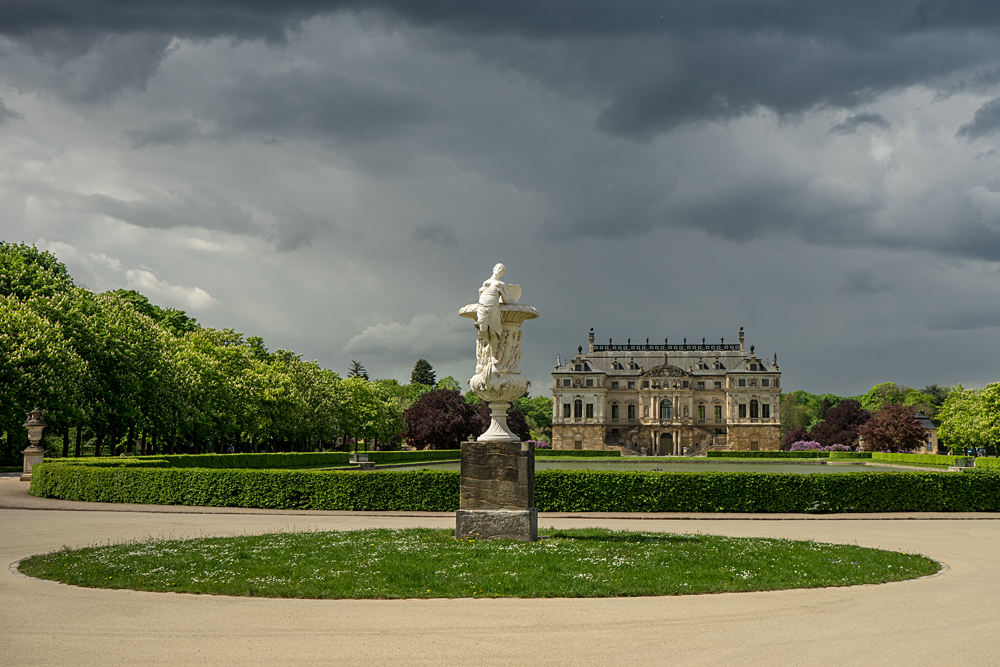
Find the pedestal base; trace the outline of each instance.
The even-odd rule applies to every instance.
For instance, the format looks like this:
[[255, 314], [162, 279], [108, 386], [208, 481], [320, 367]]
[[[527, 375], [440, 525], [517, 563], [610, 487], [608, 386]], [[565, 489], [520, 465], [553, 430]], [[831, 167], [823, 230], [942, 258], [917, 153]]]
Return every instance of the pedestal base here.
[[24, 464], [20, 481], [31, 481], [31, 473], [33, 466], [42, 463], [44, 456], [44, 450], [40, 447], [30, 446], [22, 451]]
[[462, 443], [460, 507], [456, 515], [456, 538], [461, 539], [510, 539], [522, 541], [537, 541], [537, 511], [534, 505], [534, 444], [517, 442], [489, 442], [473, 441]]
[[456, 538], [460, 540], [465, 539], [506, 539], [520, 541], [537, 541], [537, 510], [533, 508], [526, 510], [458, 510], [456, 514]]

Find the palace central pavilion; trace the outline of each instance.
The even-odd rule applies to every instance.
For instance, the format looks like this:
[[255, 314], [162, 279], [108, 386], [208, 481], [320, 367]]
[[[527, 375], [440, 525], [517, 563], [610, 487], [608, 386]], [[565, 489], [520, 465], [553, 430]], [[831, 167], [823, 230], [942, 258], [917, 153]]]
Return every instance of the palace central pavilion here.
[[739, 328], [739, 343], [697, 344], [671, 344], [665, 339], [663, 343], [625, 344], [595, 344], [593, 327], [589, 334], [589, 349], [585, 354], [581, 345], [576, 356], [564, 363], [560, 360], [553, 373], [553, 449], [620, 449], [625, 453], [665, 455], [699, 454], [709, 450], [780, 450], [780, 375], [776, 354], [770, 363], [754, 354], [754, 345], [745, 350], [743, 327]]

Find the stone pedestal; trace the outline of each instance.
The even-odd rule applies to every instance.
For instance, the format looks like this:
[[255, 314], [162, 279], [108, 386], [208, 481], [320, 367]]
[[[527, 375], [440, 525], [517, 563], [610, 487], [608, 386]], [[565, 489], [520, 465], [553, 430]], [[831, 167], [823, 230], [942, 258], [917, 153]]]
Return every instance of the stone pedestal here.
[[44, 448], [34, 446], [30, 446], [22, 451], [23, 457], [23, 471], [19, 481], [30, 481], [32, 468], [36, 465], [42, 463], [44, 456]]
[[456, 538], [461, 539], [511, 539], [521, 541], [537, 541], [537, 511], [534, 505], [534, 445], [530, 443], [486, 441], [462, 442], [460, 506], [456, 516]]

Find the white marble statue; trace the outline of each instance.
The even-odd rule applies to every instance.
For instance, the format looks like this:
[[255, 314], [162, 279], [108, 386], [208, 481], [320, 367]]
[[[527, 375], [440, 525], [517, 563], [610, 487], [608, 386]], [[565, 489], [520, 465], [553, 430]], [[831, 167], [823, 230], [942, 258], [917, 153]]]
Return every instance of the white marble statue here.
[[505, 264], [499, 263], [494, 266], [492, 276], [485, 281], [479, 291], [479, 300], [476, 312], [476, 321], [475, 325], [483, 342], [486, 354], [497, 364], [500, 360], [499, 344], [503, 333], [500, 303], [515, 304], [521, 296], [521, 287], [517, 285], [509, 285], [499, 280], [506, 272]]
[[476, 374], [467, 382], [478, 397], [490, 403], [492, 419], [490, 428], [479, 440], [519, 440], [506, 426], [506, 410], [510, 402], [523, 395], [530, 383], [520, 373], [521, 345], [520, 325], [526, 320], [538, 317], [538, 311], [532, 306], [516, 304], [521, 295], [521, 287], [504, 283], [500, 279], [505, 273], [505, 266], [499, 262], [494, 268], [491, 277], [485, 281], [479, 291], [479, 302], [465, 306], [460, 311], [460, 315], [474, 320], [477, 333], [477, 361]]

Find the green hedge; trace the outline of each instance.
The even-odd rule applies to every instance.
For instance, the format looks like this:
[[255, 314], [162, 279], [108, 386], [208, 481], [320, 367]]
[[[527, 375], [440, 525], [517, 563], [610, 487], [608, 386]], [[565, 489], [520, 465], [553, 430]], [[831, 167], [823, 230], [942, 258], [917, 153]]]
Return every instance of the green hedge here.
[[797, 451], [793, 452], [785, 451], [707, 451], [707, 457], [712, 458], [760, 458], [771, 459], [788, 458], [792, 459], [825, 458], [829, 458], [830, 452], [808, 451]]
[[[716, 472], [688, 473], [581, 471], [549, 470], [536, 473], [536, 506], [540, 511], [703, 512], [843, 512], [1000, 511], [1000, 476], [926, 472], [814, 474], [742, 473]], [[34, 467], [30, 491], [37, 496], [103, 502], [329, 510], [418, 511], [452, 511], [458, 507], [460, 477], [457, 471], [393, 471], [375, 472], [168, 468], [102, 467], [44, 463]]]
[[621, 450], [584, 450], [552, 449], [535, 449], [536, 457], [541, 456], [554, 456], [570, 458], [598, 458], [621, 457]]
[[[95, 457], [48, 460], [54, 463], [110, 467], [134, 466], [151, 467], [230, 469], [267, 469], [298, 468], [316, 466], [349, 466], [350, 452], [306, 452], [302, 453], [212, 454], [190, 455], [162, 455], [147, 457]], [[369, 461], [383, 464], [428, 461], [459, 460], [461, 455], [460, 450], [421, 450], [415, 451], [368, 451]]]
[[871, 458], [876, 461], [919, 464], [923, 463], [953, 466], [956, 458], [964, 458], [963, 456], [951, 455], [924, 454], [888, 453], [874, 452]]
[[1000, 458], [994, 457], [975, 457], [975, 468], [993, 470], [1000, 470]]
[[871, 452], [829, 452], [829, 459], [871, 459], [872, 456]]

